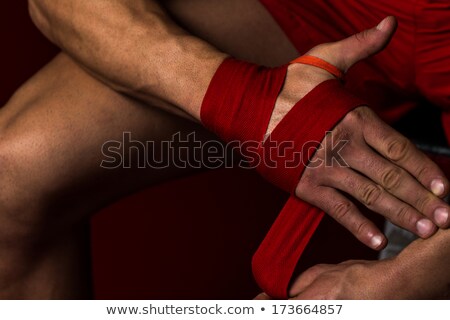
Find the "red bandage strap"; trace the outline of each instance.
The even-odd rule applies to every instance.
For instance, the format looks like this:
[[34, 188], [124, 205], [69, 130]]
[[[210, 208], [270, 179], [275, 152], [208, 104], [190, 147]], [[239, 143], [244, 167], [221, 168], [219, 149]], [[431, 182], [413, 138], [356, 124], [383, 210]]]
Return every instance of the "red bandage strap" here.
[[[270, 138], [272, 142], [280, 144], [284, 141], [293, 141], [293, 148], [284, 149], [280, 152], [271, 151], [271, 157], [277, 164], [276, 168], [264, 166], [264, 163], [256, 169], [270, 181], [288, 191], [292, 194], [255, 254], [252, 263], [253, 273], [257, 282], [266, 293], [275, 298], [286, 298], [293, 273], [302, 253], [319, 224], [323, 216], [323, 212], [317, 208], [301, 200], [294, 196], [295, 189], [305, 168], [328, 130], [332, 129], [349, 111], [365, 103], [345, 91], [337, 80], [329, 80], [320, 84], [297, 103], [278, 125], [272, 133]], [[294, 158], [294, 154], [300, 151], [300, 161], [296, 167], [282, 165]]]
[[[338, 80], [328, 80], [319, 85], [298, 102], [277, 126], [268, 139], [262, 143], [275, 103], [283, 85], [286, 74], [287, 66], [271, 69], [227, 58], [218, 69], [209, 86], [202, 105], [201, 116], [203, 124], [227, 142], [237, 140], [241, 142], [253, 141], [257, 143], [257, 151], [259, 158], [257, 170], [266, 178], [276, 185], [293, 194], [296, 186], [306, 165], [325, 135], [350, 110], [365, 103], [344, 91]], [[253, 257], [252, 265], [255, 279], [265, 292], [275, 298], [286, 298], [290, 281], [297, 263], [308, 242], [321, 220], [323, 213], [318, 209], [293, 196], [292, 195]], [[244, 145], [240, 150], [244, 154], [248, 153]]]
[[290, 64], [294, 64], [297, 63], [309, 65], [317, 67], [323, 69], [327, 71], [333, 75], [339, 80], [343, 80], [344, 76], [344, 74], [340, 69], [333, 65], [319, 58], [312, 56], [305, 55], [297, 58], [293, 60]]
[[265, 134], [278, 96], [284, 83], [288, 66], [272, 69], [229, 58], [224, 60], [216, 72], [208, 88], [201, 107], [201, 121], [210, 130], [215, 133], [226, 142], [235, 141], [262, 141]]

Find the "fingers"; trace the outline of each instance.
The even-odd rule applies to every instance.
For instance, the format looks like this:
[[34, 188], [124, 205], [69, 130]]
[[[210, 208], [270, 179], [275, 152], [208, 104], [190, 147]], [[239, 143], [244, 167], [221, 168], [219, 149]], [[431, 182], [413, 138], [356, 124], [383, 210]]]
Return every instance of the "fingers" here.
[[341, 41], [336, 43], [339, 48], [339, 52], [341, 52], [342, 56], [340, 61], [342, 70], [348, 70], [352, 65], [377, 53], [386, 47], [394, 33], [396, 29], [397, 25], [396, 19], [392, 16], [384, 19], [375, 27], [361, 32]]
[[441, 199], [436, 196], [425, 188], [414, 178], [406, 171], [382, 157], [369, 148], [361, 146], [358, 150], [354, 152], [354, 156], [348, 158], [347, 161], [351, 168], [358, 171], [372, 180], [377, 184], [381, 186], [388, 192], [400, 200], [410, 205], [438, 226], [442, 228], [448, 227], [449, 223], [448, 219], [441, 216], [450, 209], [448, 205]]
[[[424, 186], [438, 197], [443, 197], [447, 195], [449, 190], [449, 183], [441, 169], [423, 153], [414, 146], [410, 141], [379, 119], [373, 112], [369, 111], [368, 117], [370, 121], [365, 121], [363, 135], [366, 143], [372, 147], [387, 159], [404, 169], [408, 172]], [[443, 212], [438, 219], [442, 221], [448, 219], [448, 213]], [[370, 109], [362, 109], [357, 112], [366, 112]]]
[[[313, 160], [320, 159], [323, 165], [306, 169], [296, 189], [296, 196], [318, 207], [327, 213], [346, 228], [362, 242], [372, 248], [379, 249], [384, 247], [386, 239], [376, 226], [360, 213], [356, 206], [339, 191], [341, 191], [351, 196], [373, 211], [379, 213], [395, 224], [423, 238], [428, 238], [437, 231], [436, 225], [445, 229], [450, 225], [449, 216], [450, 207], [436, 195], [443, 196], [448, 193], [448, 182], [440, 168], [421, 152], [409, 141], [382, 121], [369, 108], [357, 108], [346, 116], [333, 130], [333, 134], [327, 136], [323, 142], [324, 148], [318, 150]], [[335, 140], [347, 142], [338, 152], [339, 157], [335, 158]], [[329, 155], [325, 150], [330, 151]]]
[[379, 52], [388, 44], [396, 29], [397, 25], [396, 19], [392, 16], [384, 19], [375, 27], [363, 31], [343, 40], [318, 46], [314, 48], [306, 54], [319, 57], [334, 65], [342, 70], [347, 71], [351, 66], [360, 61]]
[[303, 195], [302, 198], [306, 201], [312, 204], [326, 212], [334, 219], [348, 230], [360, 241], [366, 245], [376, 250], [380, 250], [386, 245], [387, 241], [382, 232], [377, 228], [375, 224], [365, 217], [352, 202], [337, 191], [330, 187], [320, 186], [310, 192], [305, 193], [300, 190]]
[[418, 235], [423, 238], [427, 238], [436, 232], [437, 229], [433, 222], [426, 218], [414, 208], [402, 201], [392, 195], [379, 185], [349, 168], [335, 168], [334, 178], [327, 182], [329, 186], [348, 193], [363, 204], [369, 209], [379, 213], [395, 224]]

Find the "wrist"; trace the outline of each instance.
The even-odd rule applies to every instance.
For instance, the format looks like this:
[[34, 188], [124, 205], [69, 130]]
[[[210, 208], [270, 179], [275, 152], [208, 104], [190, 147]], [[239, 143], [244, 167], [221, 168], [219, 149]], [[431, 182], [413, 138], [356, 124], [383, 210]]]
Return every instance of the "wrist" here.
[[219, 51], [207, 43], [192, 36], [186, 35], [178, 35], [169, 41], [173, 43], [167, 45], [164, 60], [166, 67], [163, 74], [159, 74], [160, 85], [165, 88], [159, 88], [157, 92], [162, 92], [165, 98], [175, 105], [183, 109], [196, 119], [200, 121], [201, 105], [212, 79], [220, 66], [228, 55]]

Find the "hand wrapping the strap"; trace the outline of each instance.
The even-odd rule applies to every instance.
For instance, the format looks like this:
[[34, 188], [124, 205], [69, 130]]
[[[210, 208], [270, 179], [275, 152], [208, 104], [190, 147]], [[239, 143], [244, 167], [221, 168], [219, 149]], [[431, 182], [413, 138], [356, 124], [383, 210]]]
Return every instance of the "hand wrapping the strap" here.
[[[448, 184], [444, 174], [439, 168], [405, 138], [383, 122], [368, 107], [360, 107], [349, 113], [324, 140], [321, 148], [312, 160], [312, 164], [306, 169], [296, 190], [296, 196], [324, 210], [350, 231], [362, 242], [374, 249], [381, 249], [386, 243], [382, 234], [375, 225], [363, 216], [352, 202], [345, 197], [341, 192], [349, 194], [368, 208], [382, 215], [392, 222], [410, 231], [423, 238], [427, 238], [437, 231], [436, 225], [445, 228], [449, 225], [448, 206], [439, 198], [448, 193]], [[350, 68], [353, 64], [382, 49], [386, 44], [395, 27], [395, 19], [389, 18], [380, 25], [382, 29], [371, 29], [337, 43], [322, 45], [311, 50], [308, 54], [320, 57], [343, 70]], [[286, 85], [279, 99], [293, 95], [296, 90], [303, 90], [320, 81], [318, 73], [322, 73], [324, 78], [333, 77], [325, 71], [302, 65], [292, 65], [299, 70], [288, 71]], [[290, 79], [289, 72], [299, 74], [298, 80]], [[332, 148], [340, 148], [338, 156]], [[280, 100], [280, 106], [290, 104]], [[304, 75], [309, 73], [308, 80], [304, 81]], [[326, 160], [327, 156], [336, 158]], [[340, 56], [332, 53], [341, 52]], [[347, 141], [345, 145], [341, 141]]]
[[378, 52], [386, 46], [395, 29], [395, 19], [387, 18], [378, 26], [339, 42], [321, 45], [313, 49], [305, 55], [311, 57], [290, 65], [272, 69], [228, 59], [220, 66], [210, 85], [202, 106], [202, 122], [226, 141], [241, 141], [240, 151], [261, 174], [274, 184], [293, 194], [275, 222], [253, 259], [253, 271], [260, 286], [272, 297], [286, 297], [295, 266], [309, 239], [320, 222], [323, 210], [352, 232], [359, 240], [374, 249], [381, 249], [386, 243], [384, 236], [373, 223], [363, 216], [345, 194], [349, 194], [372, 210], [381, 214], [393, 222], [425, 238], [436, 232], [436, 226], [448, 227], [448, 207], [440, 198], [448, 193], [448, 182], [440, 169], [406, 139], [383, 122], [361, 101], [346, 92], [335, 77], [339, 73], [336, 68], [345, 71], [357, 62]]

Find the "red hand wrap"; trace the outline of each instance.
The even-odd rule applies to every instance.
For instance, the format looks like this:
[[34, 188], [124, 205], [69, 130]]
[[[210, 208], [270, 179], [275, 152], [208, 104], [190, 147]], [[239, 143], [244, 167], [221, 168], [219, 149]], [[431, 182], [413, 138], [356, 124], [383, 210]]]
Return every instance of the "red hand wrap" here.
[[344, 74], [340, 69], [324, 60], [321, 59], [314, 56], [312, 56], [305, 55], [297, 58], [292, 61], [291, 60], [291, 64], [297, 63], [310, 65], [323, 69], [327, 71], [333, 75], [338, 79], [342, 80], [344, 78]]
[[[201, 116], [203, 124], [226, 141], [257, 141], [257, 151], [262, 160], [257, 169], [263, 176], [276, 185], [293, 194], [306, 165], [327, 132], [331, 129], [352, 109], [365, 104], [345, 91], [337, 80], [326, 81], [316, 87], [293, 107], [272, 132], [268, 142], [262, 143], [277, 98], [285, 80], [287, 66], [271, 69], [227, 58], [218, 69], [209, 86], [201, 108]], [[323, 212], [292, 195], [254, 256], [252, 264], [255, 278], [259, 285], [266, 293], [275, 298], [286, 298], [288, 294], [288, 287], [297, 263], [303, 251], [323, 216]], [[287, 141], [291, 144], [281, 152], [272, 146]], [[306, 142], [308, 147], [307, 152], [301, 152]], [[293, 159], [297, 159], [295, 165], [289, 162]], [[285, 165], [288, 160], [290, 165]]]

